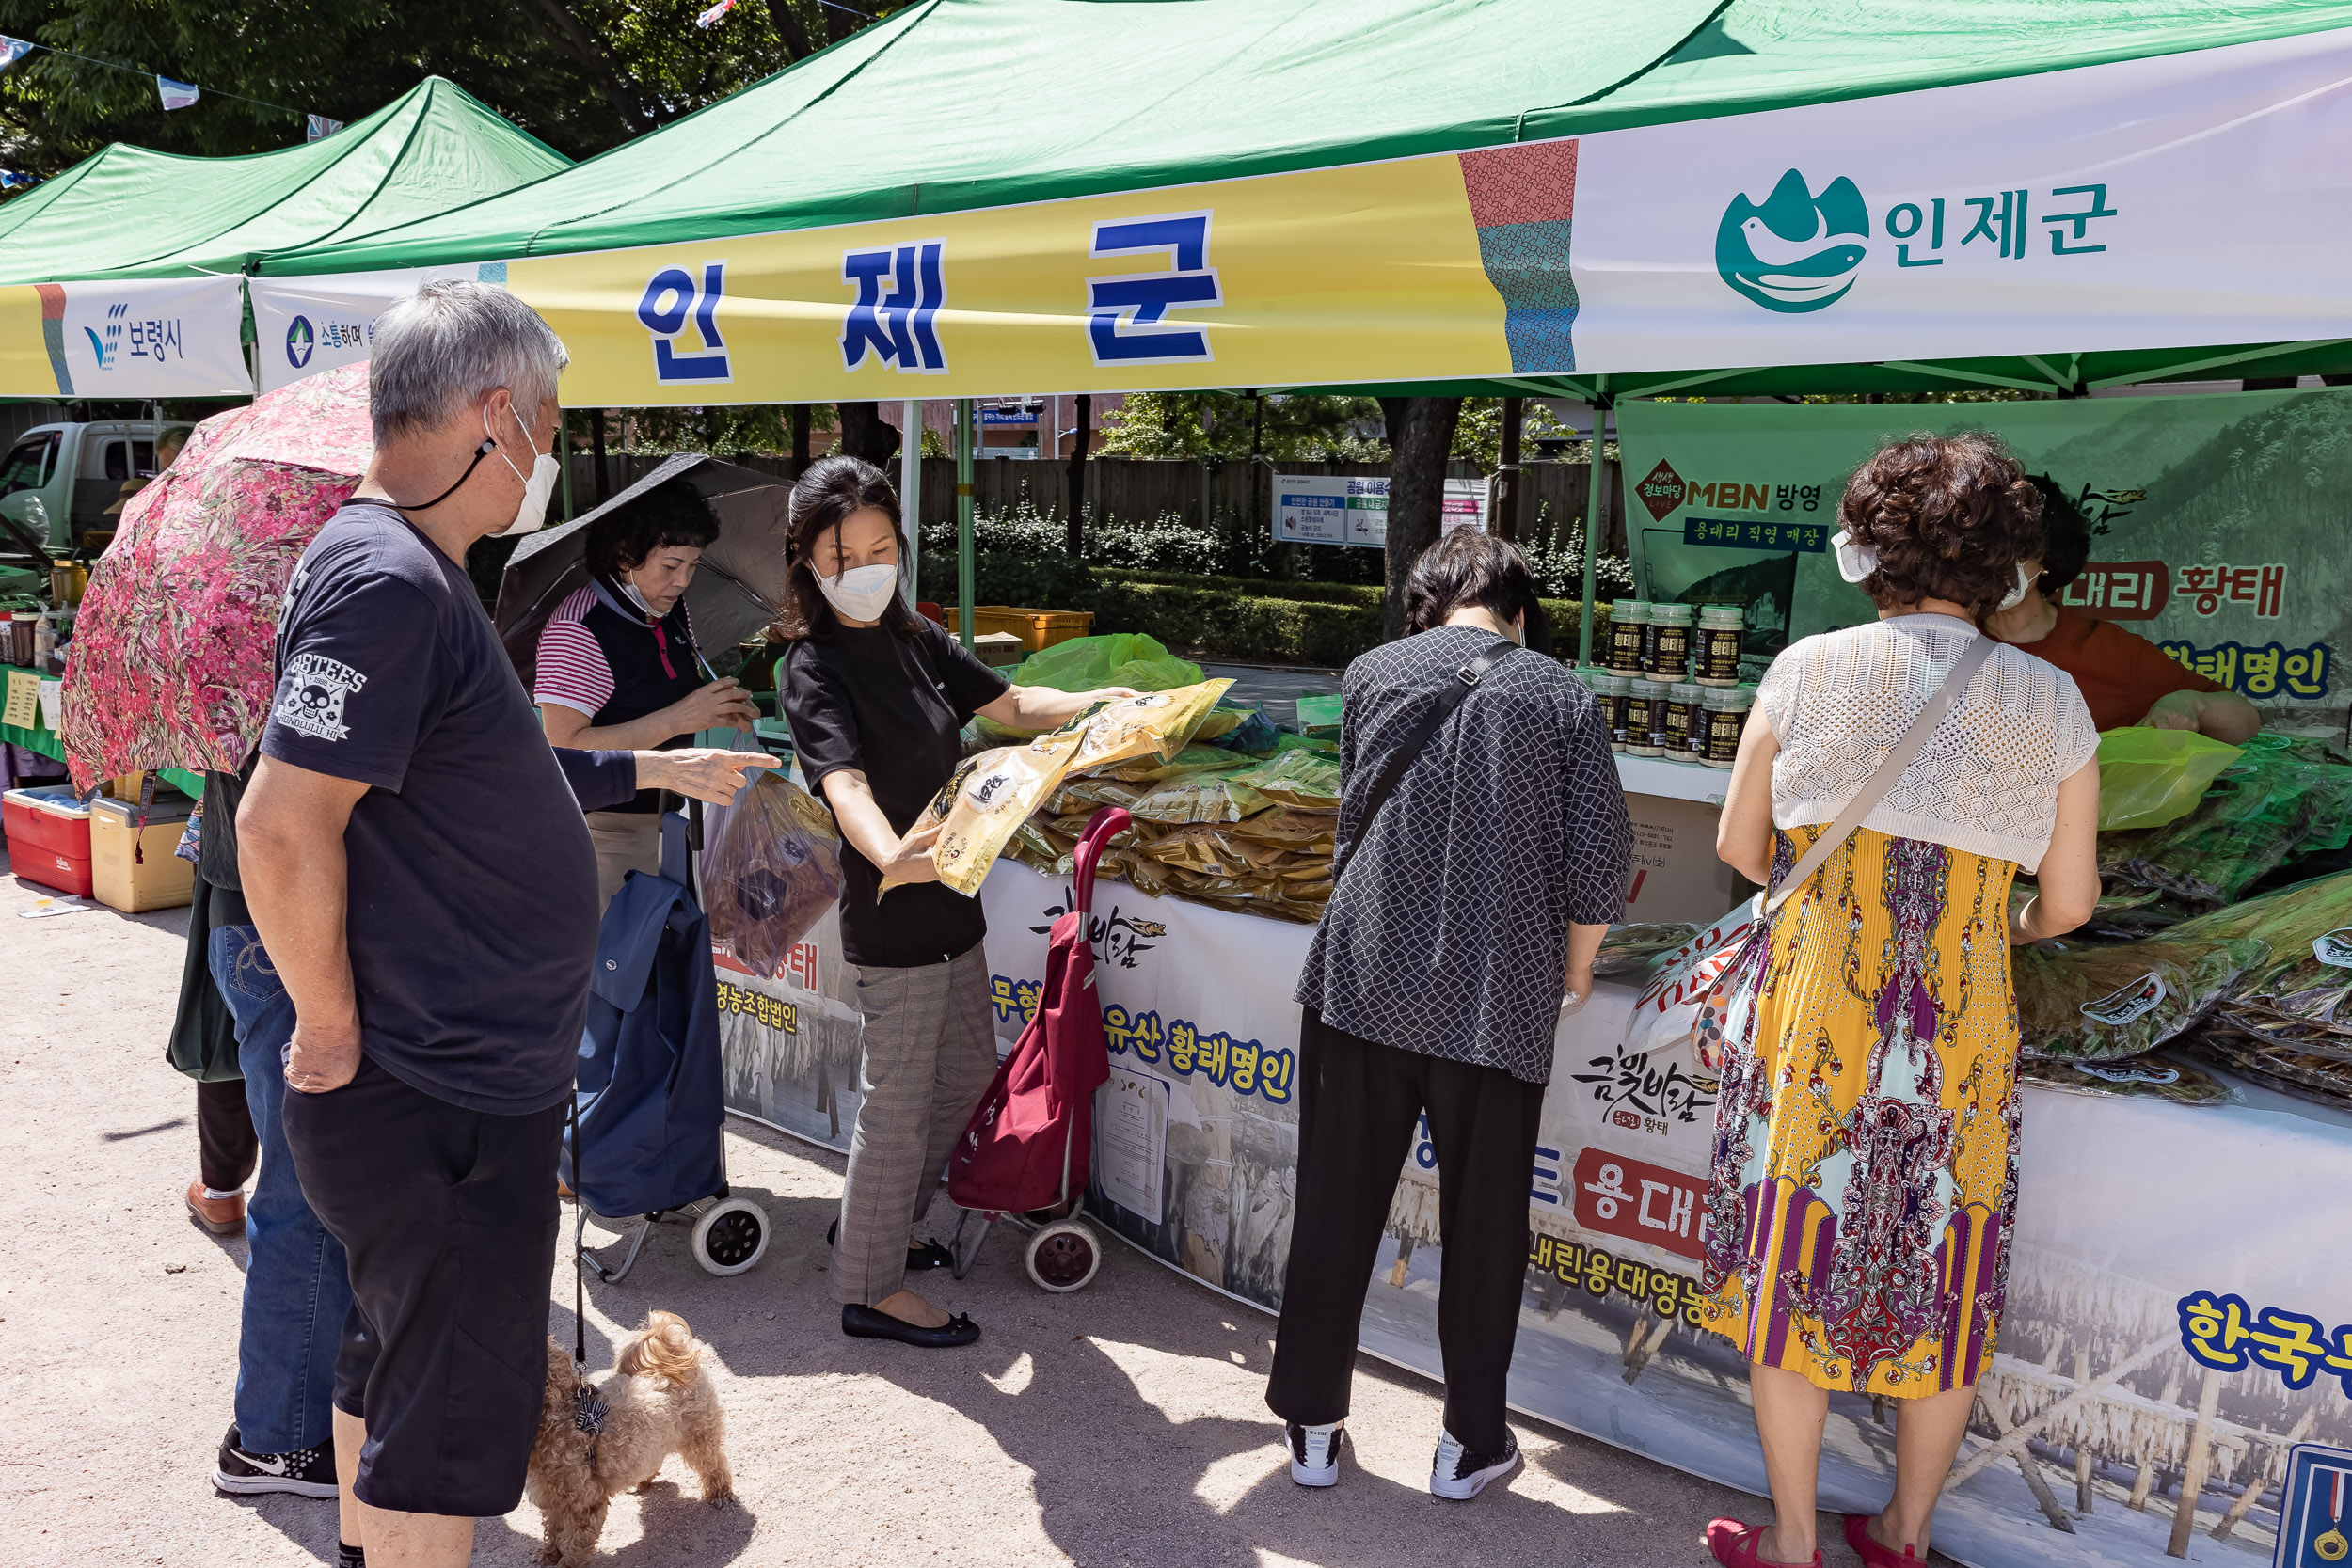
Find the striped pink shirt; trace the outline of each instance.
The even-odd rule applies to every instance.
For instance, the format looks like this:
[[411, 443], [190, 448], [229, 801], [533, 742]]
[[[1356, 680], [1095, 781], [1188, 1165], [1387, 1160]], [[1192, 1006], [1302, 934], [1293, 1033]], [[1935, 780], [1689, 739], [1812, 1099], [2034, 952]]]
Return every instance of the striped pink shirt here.
[[[597, 601], [594, 589], [585, 585], [557, 606], [543, 628], [538, 644], [533, 697], [536, 704], [556, 704], [592, 717], [611, 701], [615, 687], [611, 669], [595, 636], [584, 625], [584, 617]], [[692, 636], [690, 613], [686, 619], [689, 637]]]

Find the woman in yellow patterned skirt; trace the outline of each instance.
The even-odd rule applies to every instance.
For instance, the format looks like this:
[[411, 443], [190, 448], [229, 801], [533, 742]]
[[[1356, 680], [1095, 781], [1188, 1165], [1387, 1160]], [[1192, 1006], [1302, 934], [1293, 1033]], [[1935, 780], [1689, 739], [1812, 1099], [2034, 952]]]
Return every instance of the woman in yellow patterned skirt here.
[[[1727, 1011], [1710, 1187], [1705, 1322], [1743, 1347], [1776, 1515], [1770, 1528], [1717, 1519], [1707, 1536], [1717, 1559], [1733, 1568], [1816, 1562], [1816, 1478], [1829, 1390], [1865, 1392], [1900, 1399], [1895, 1496], [1876, 1518], [1849, 1517], [1846, 1537], [1871, 1568], [1924, 1562], [1934, 1499], [1961, 1442], [1998, 1325], [2015, 1197], [2019, 1023], [2010, 970], [2010, 942], [2055, 937], [2087, 920], [2096, 901], [2097, 734], [2071, 677], [2020, 649], [2001, 645], [1979, 667], [1918, 756], [1740, 960]], [[2040, 494], [1991, 436], [1914, 437], [1888, 444], [1855, 472], [1840, 503], [1839, 568], [1881, 607], [1877, 622], [1803, 640], [1780, 655], [1761, 685], [1720, 819], [1719, 853], [1751, 879], [1776, 885], [1872, 775], [1979, 631], [1976, 621], [2012, 595], [2041, 544]], [[2019, 871], [2039, 872], [2039, 893], [2010, 924], [2010, 883]]]

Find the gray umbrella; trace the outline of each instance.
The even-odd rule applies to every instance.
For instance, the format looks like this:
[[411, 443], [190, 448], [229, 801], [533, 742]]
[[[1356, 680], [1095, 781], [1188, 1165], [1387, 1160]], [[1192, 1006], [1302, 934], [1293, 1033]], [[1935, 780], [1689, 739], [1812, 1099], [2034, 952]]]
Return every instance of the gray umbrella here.
[[538, 634], [556, 606], [590, 580], [584, 562], [586, 530], [600, 516], [629, 504], [658, 485], [677, 480], [701, 499], [719, 525], [719, 536], [705, 551], [685, 598], [704, 657], [729, 669], [735, 646], [780, 614], [788, 582], [787, 512], [790, 482], [702, 454], [675, 454], [609, 501], [564, 525], [530, 535], [516, 548], [501, 578], [494, 619], [507, 652], [528, 689], [533, 682]]

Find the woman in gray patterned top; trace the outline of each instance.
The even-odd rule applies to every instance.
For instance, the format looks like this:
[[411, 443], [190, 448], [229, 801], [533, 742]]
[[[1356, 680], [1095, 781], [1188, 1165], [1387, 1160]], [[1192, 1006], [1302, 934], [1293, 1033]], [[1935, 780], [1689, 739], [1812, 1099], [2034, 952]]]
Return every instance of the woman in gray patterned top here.
[[1409, 637], [1359, 657], [1345, 673], [1338, 881], [1295, 993], [1303, 1005], [1297, 1196], [1268, 1405], [1286, 1419], [1294, 1481], [1317, 1487], [1336, 1481], [1359, 1323], [1391, 1196], [1418, 1122], [1425, 1116], [1439, 1174], [1443, 1248], [1439, 1328], [1447, 1383], [1445, 1420], [1429, 1484], [1437, 1497], [1465, 1500], [1518, 1463], [1503, 1405], [1525, 1261], [1526, 1196], [1560, 1012], [1590, 993], [1592, 961], [1608, 926], [1621, 916], [1629, 872], [1631, 833], [1605, 726], [1587, 691], [1558, 661], [1523, 649], [1528, 617], [1542, 614], [1525, 561], [1512, 545], [1469, 530], [1448, 535], [1422, 557], [1406, 591]]

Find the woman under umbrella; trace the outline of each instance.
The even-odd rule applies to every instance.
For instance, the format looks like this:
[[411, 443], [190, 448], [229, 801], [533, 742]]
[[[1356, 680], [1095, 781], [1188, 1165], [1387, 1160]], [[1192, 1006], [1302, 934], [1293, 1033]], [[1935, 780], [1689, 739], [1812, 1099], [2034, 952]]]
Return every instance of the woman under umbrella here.
[[[558, 749], [611, 751], [668, 750], [688, 746], [704, 730], [724, 726], [750, 730], [756, 710], [738, 681], [715, 676], [701, 658], [684, 599], [704, 550], [718, 537], [718, 524], [701, 499], [675, 480], [595, 520], [583, 545], [589, 582], [558, 605], [540, 633], [533, 693], [549, 744]], [[585, 814], [597, 856], [600, 901], [609, 902], [631, 870], [659, 871], [661, 790], [646, 789], [618, 807]]]

